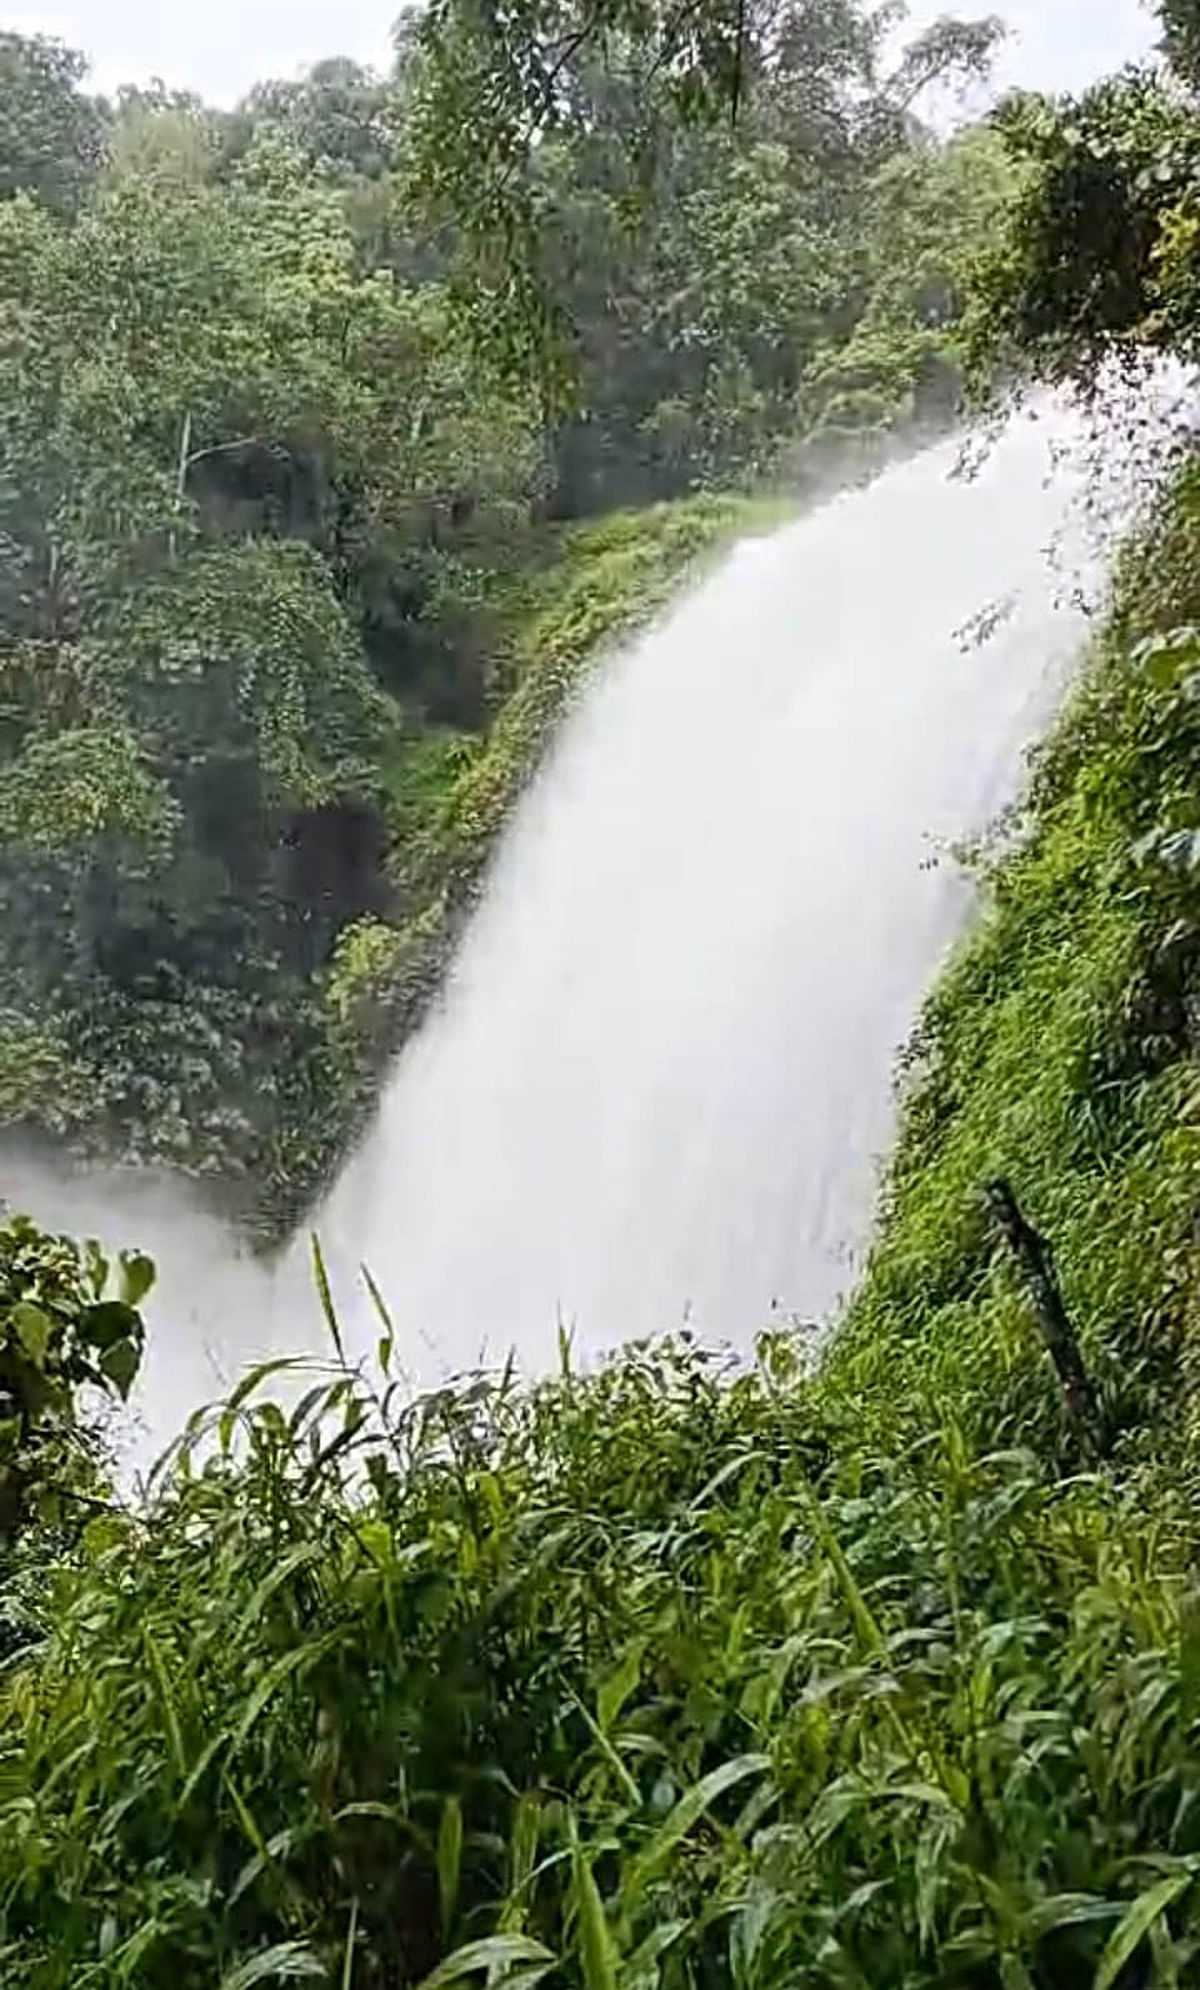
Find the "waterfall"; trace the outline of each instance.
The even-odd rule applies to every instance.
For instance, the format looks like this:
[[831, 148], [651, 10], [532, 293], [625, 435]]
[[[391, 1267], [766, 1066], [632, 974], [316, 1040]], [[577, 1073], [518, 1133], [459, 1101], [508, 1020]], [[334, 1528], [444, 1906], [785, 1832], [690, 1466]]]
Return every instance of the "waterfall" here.
[[[955, 477], [956, 445], [939, 445], [763, 537], [742, 541], [650, 630], [598, 665], [504, 837], [439, 1003], [395, 1063], [373, 1123], [317, 1219], [349, 1339], [361, 1350], [376, 1334], [356, 1272], [364, 1260], [389, 1300], [405, 1365], [421, 1381], [515, 1350], [531, 1369], [551, 1360], [561, 1322], [585, 1351], [687, 1322], [701, 1335], [742, 1340], [772, 1320], [825, 1313], [852, 1282], [893, 1120], [892, 1070], [923, 993], [970, 907], [970, 891], [946, 847], [981, 830], [1016, 790], [1024, 751], [1059, 698], [1087, 625], [1073, 586], [1098, 571], [1075, 529], [1082, 472], [1051, 466], [1075, 420], [1048, 412], [1013, 422], [972, 479]], [[178, 1188], [57, 1179], [31, 1168], [17, 1198], [44, 1220], [148, 1246], [161, 1267], [142, 1402], [154, 1437], [169, 1437], [185, 1410], [256, 1357], [321, 1346], [322, 1329], [300, 1246], [272, 1273], [232, 1254], [223, 1232], [188, 1209]], [[962, 635], [981, 616], [993, 626], [986, 642]]]
[[[892, 1066], [935, 967], [963, 920], [970, 894], [945, 845], [982, 829], [1016, 788], [1024, 749], [1043, 725], [1080, 647], [1084, 621], [1047, 552], [1057, 537], [1077, 562], [1068, 527], [1075, 480], [1047, 475], [1063, 421], [1018, 420], [972, 481], [954, 478], [957, 444], [932, 449], [768, 536], [744, 541], [651, 630], [599, 668], [507, 833], [437, 1009], [398, 1060], [372, 1129], [329, 1198], [319, 1223], [345, 1308], [360, 1259], [387, 1294], [410, 1365], [423, 1375], [517, 1353], [534, 1367], [551, 1358], [560, 1322], [588, 1349], [689, 1323], [701, 1336], [745, 1338], [774, 1319], [825, 1313], [854, 1275], [892, 1122]], [[997, 626], [982, 644], [962, 634], [980, 614]]]

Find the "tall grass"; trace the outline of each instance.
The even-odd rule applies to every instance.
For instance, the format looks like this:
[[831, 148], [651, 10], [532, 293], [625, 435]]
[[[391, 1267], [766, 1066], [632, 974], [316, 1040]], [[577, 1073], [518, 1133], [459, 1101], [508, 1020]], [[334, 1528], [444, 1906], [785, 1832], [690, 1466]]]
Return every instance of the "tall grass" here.
[[972, 1452], [949, 1415], [898, 1450], [861, 1440], [862, 1404], [823, 1381], [779, 1388], [769, 1360], [735, 1375], [688, 1343], [633, 1348], [597, 1376], [564, 1376], [529, 1393], [482, 1376], [409, 1404], [333, 1370], [289, 1413], [249, 1394], [188, 1435], [162, 1473], [148, 1514], [94, 1518], [75, 1564], [59, 1566], [46, 1593], [44, 1637], [3, 1678], [0, 1787], [0, 1960], [6, 1985], [234, 1986], [295, 1980], [367, 1986], [478, 1979], [506, 1985], [772, 1985], [1079, 1984], [1112, 1981], [1125, 1951], [1154, 1958], [1160, 1981], [1189, 1981], [1194, 1876], [1200, 1872], [1200, 1757], [1195, 1748], [1197, 1657], [1188, 1576], [1197, 1543], [1191, 1505], [1159, 1499], [1152, 1521], [1111, 1474], [1057, 1475], [1029, 1451]]

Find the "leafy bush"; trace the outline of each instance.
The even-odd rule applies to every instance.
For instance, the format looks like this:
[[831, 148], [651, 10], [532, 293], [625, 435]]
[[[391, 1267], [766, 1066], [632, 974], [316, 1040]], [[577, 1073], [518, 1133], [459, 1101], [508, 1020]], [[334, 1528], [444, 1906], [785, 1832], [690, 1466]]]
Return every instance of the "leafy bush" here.
[[110, 1266], [96, 1243], [81, 1247], [70, 1240], [48, 1236], [27, 1218], [16, 1216], [0, 1227], [0, 1550], [18, 1540], [26, 1528], [59, 1519], [64, 1500], [76, 1499], [94, 1466], [86, 1420], [80, 1416], [77, 1395], [82, 1388], [127, 1399], [140, 1365], [145, 1330], [136, 1308], [153, 1283], [153, 1265], [139, 1253], [123, 1253], [118, 1266], [118, 1296], [109, 1296]]

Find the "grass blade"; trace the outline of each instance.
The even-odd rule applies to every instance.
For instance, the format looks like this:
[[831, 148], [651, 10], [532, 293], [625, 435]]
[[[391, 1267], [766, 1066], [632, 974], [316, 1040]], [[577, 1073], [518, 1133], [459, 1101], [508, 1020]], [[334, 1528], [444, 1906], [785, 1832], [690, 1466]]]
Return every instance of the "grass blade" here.
[[454, 1795], [448, 1797], [442, 1809], [437, 1848], [437, 1872], [442, 1933], [444, 1942], [449, 1940], [458, 1900], [463, 1839], [463, 1820], [460, 1800]]
[[153, 1678], [173, 1761], [177, 1772], [181, 1776], [185, 1774], [187, 1766], [180, 1726], [162, 1655], [148, 1627], [143, 1630], [144, 1647]]
[[586, 1990], [617, 1990], [616, 1952], [611, 1932], [591, 1866], [582, 1849], [573, 1816], [571, 1822], [572, 1865], [580, 1954]]
[[515, 1965], [541, 1963], [552, 1965], [558, 1960], [551, 1951], [531, 1937], [513, 1933], [496, 1935], [466, 1944], [444, 1959], [422, 1981], [418, 1990], [439, 1990], [477, 1972], [487, 1972], [490, 1978], [502, 1982], [513, 1970]]
[[313, 1271], [323, 1313], [333, 1339], [339, 1362], [343, 1369], [347, 1367], [345, 1352], [322, 1251], [317, 1233], [313, 1232], [310, 1239]]
[[299, 1941], [288, 1941], [274, 1945], [245, 1960], [221, 1979], [219, 1990], [251, 1990], [251, 1986], [269, 1981], [326, 1980], [326, 1970], [307, 1944]]
[[359, 1910], [359, 1902], [356, 1894], [352, 1902], [351, 1912], [344, 1954], [341, 1984], [341, 1990], [352, 1990], [353, 1962]]
[[733, 1758], [701, 1779], [681, 1796], [661, 1826], [628, 1870], [624, 1887], [628, 1896], [635, 1897], [643, 1884], [670, 1855], [676, 1845], [691, 1829], [711, 1803], [724, 1792], [749, 1776], [763, 1774], [770, 1768], [770, 1758], [759, 1752]]
[[338, 1641], [338, 1633], [330, 1633], [309, 1645], [301, 1645], [284, 1652], [262, 1677], [247, 1703], [231, 1743], [231, 1754], [236, 1754], [274, 1693], [291, 1676], [310, 1664], [314, 1663]]
[[1190, 1871], [1169, 1875], [1144, 1891], [1131, 1906], [1110, 1939], [1100, 1959], [1095, 1977], [1094, 1990], [1109, 1990], [1125, 1965], [1160, 1915], [1193, 1883], [1194, 1876]]

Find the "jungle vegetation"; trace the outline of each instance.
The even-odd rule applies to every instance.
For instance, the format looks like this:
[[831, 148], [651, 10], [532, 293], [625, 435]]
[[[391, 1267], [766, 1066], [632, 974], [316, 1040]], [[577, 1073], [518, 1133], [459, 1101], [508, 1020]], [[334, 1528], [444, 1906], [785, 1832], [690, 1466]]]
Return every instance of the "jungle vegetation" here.
[[[983, 908], [917, 1027], [875, 1247], [851, 1309], [819, 1358], [801, 1332], [772, 1332], [740, 1363], [676, 1337], [578, 1373], [565, 1340], [559, 1373], [530, 1388], [501, 1373], [414, 1395], [382, 1295], [377, 1363], [348, 1369], [331, 1309], [329, 1365], [281, 1403], [255, 1377], [189, 1426], [139, 1499], [114, 1489], [104, 1431], [137, 1372], [151, 1266], [10, 1221], [0, 1234], [0, 1980], [18, 1990], [237, 1990], [283, 1982], [430, 1990], [1122, 1990], [1200, 1982], [1200, 1424], [1196, 1205], [1200, 1188], [1200, 466], [1183, 437], [1146, 529], [1124, 552], [1079, 690], [1037, 756], [1022, 808], [977, 860]], [[310, 201], [312, 260], [260, 262], [244, 308], [268, 310], [271, 272], [289, 274], [270, 326], [234, 337], [215, 284], [197, 323], [242, 367], [236, 450], [201, 474], [219, 420], [175, 334], [166, 278], [88, 315], [42, 402], [7, 396], [5, 428], [61, 479], [53, 528], [23, 528], [31, 488], [10, 483], [14, 617], [11, 892], [38, 871], [26, 975], [45, 933], [107, 935], [101, 889], [183, 893], [207, 754], [222, 739], [264, 813], [295, 799], [321, 822], [353, 803], [386, 828], [382, 875], [405, 849], [464, 850], [459, 807], [522, 697], [549, 724], [545, 655], [567, 679], [597, 626], [596, 572], [620, 614], [739, 511], [702, 487], [761, 475], [873, 392], [892, 410], [928, 372], [869, 373], [899, 336], [984, 380], [1069, 379], [1083, 392], [1154, 353], [1194, 363], [1200, 188], [1195, 142], [1200, 18], [1191, 0], [1165, 0], [1167, 69], [1112, 78], [1075, 101], [1010, 100], [984, 130], [944, 143], [896, 126], [860, 183], [864, 132], [848, 148], [838, 242], [864, 242], [859, 307], [780, 358], [679, 306], [680, 455], [658, 512], [601, 516], [600, 488], [626, 503], [617, 414], [547, 413], [563, 322], [540, 311], [540, 210], [511, 344], [488, 342], [486, 287], [458, 300], [456, 256], [478, 257], [470, 205], [495, 197], [488, 145], [458, 191], [463, 233], [405, 252], [389, 164], [366, 190], [341, 153], [307, 175], [267, 165], [312, 131], [313, 87], [267, 95], [215, 128], [191, 105], [80, 109], [74, 73], [30, 71], [57, 111], [12, 119], [23, 187], [0, 212], [27, 260], [18, 325], [37, 310], [39, 271], [68, 256], [80, 285], [114, 270], [108, 226], [179, 199], [155, 254], [189, 276], [210, 227], [246, 255], [283, 210]], [[234, 527], [230, 456], [282, 414], [268, 391], [277, 340], [296, 379], [335, 397], [338, 465], [367, 479], [391, 374], [352, 362], [377, 337], [445, 379], [495, 380], [486, 436], [535, 437], [537, 506], [493, 485], [452, 519], [455, 478], [400, 515], [395, 484], [329, 535]], [[713, 195], [753, 202], [767, 180], [732, 170], [743, 145], [788, 151], [768, 125], [779, 76], [698, 44], [718, 114], [686, 116], [688, 70], [658, 59], [663, 13], [596, 11], [683, 104], [662, 116], [678, 165], [726, 147]], [[1002, 1175], [1046, 1238], [1091, 1387], [1087, 1416], [1064, 1393], [985, 1189]], [[933, 325], [898, 274], [899, 222], [855, 238], [848, 216], [917, 215], [961, 171], [991, 217], [980, 241], [956, 193], [950, 312]], [[404, 932], [393, 900], [361, 906], [331, 948], [259, 964], [357, 1028], [350, 992]], [[425, 598], [395, 652], [364, 637], [365, 572], [391, 579], [417, 552], [447, 589]], [[512, 143], [516, 176], [548, 202], [571, 146], [594, 159], [599, 131], [562, 113]], [[484, 718], [432, 708], [467, 625], [501, 670]], [[429, 19], [486, 76], [494, 54], [465, 7]], [[699, 189], [650, 236], [615, 234], [635, 266], [705, 208]], [[408, 421], [406, 466], [447, 447], [444, 415]], [[528, 1], [529, 48], [588, 26]], [[73, 1010], [57, 1042], [13, 1071], [71, 1072]], [[276, 494], [308, 521], [340, 486], [318, 480]], [[87, 503], [109, 463], [145, 464], [122, 498]], [[774, 403], [720, 398], [726, 352]], [[605, 343], [574, 316], [579, 380], [622, 342]], [[49, 309], [19, 363], [54, 369]], [[109, 344], [145, 328], [115, 395]], [[733, 253], [734, 214], [685, 257]], [[272, 883], [275, 929], [301, 947], [285, 887]], [[619, 197], [641, 141], [605, 156]], [[53, 723], [17, 692], [41, 670]], [[84, 442], [101, 418], [118, 426], [111, 458]], [[406, 270], [381, 279], [354, 228]], [[352, 562], [396, 518], [378, 568]], [[341, 784], [384, 770], [387, 800]], [[12, 990], [13, 1034], [42, 1028]], [[443, 76], [414, 126], [436, 130]], [[353, 252], [327, 257], [333, 215]], [[399, 74], [430, 58], [418, 35]]]

